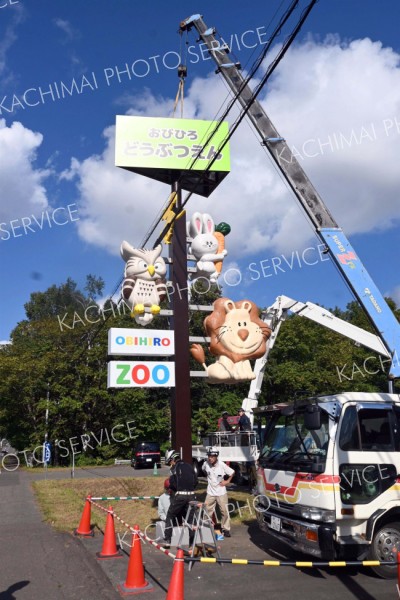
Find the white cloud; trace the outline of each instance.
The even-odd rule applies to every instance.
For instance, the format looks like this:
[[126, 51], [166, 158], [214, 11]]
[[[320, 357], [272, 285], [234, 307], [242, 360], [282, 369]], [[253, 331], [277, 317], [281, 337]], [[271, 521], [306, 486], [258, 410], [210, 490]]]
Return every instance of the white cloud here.
[[68, 20], [60, 18], [56, 18], [52, 20], [56, 27], [62, 31], [66, 35], [59, 41], [62, 45], [68, 48], [67, 55], [71, 63], [72, 74], [84, 74], [87, 70], [85, 64], [76, 52], [76, 42], [81, 39], [82, 36], [79, 30], [75, 29]]
[[[400, 144], [400, 56], [392, 50], [368, 39], [357, 40], [346, 46], [334, 38], [322, 46], [311, 41], [295, 49], [281, 64], [280, 70], [269, 91], [267, 105], [271, 117], [285, 133], [287, 141], [295, 146], [302, 157], [300, 161], [340, 225], [349, 234], [387, 228], [399, 221], [400, 213], [398, 197], [400, 173], [397, 167]], [[315, 158], [307, 158], [307, 154], [316, 154]], [[278, 233], [276, 242], [283, 241]]]
[[390, 291], [385, 293], [385, 297], [389, 297], [393, 299], [398, 307], [400, 308], [400, 285], [399, 285], [395, 287]]
[[41, 145], [43, 138], [41, 134], [24, 127], [20, 122], [15, 122], [8, 128], [4, 119], [0, 119], [0, 187], [2, 200], [0, 204], [0, 221], [5, 222], [34, 214], [37, 215], [48, 207], [48, 202], [45, 189], [41, 182], [49, 175], [50, 171], [46, 170], [35, 169], [34, 164], [37, 149]]
[[7, 75], [7, 54], [11, 47], [18, 40], [16, 30], [19, 24], [24, 21], [25, 15], [24, 8], [19, 4], [15, 4], [13, 7], [13, 16], [6, 28], [5, 32], [0, 42], [0, 74], [2, 77], [2, 85], [9, 81], [14, 77], [9, 72]]
[[[400, 148], [400, 80], [399, 57], [393, 50], [366, 39], [343, 45], [338, 38], [330, 37], [323, 44], [310, 40], [293, 48], [281, 63], [277, 75], [260, 97], [277, 129], [300, 154], [299, 160], [336, 219], [348, 234], [388, 228], [398, 223], [400, 216], [398, 159]], [[280, 252], [301, 248], [314, 235], [293, 195], [283, 183], [265, 154], [252, 128], [242, 124], [231, 141], [232, 172], [209, 199], [192, 196], [187, 208], [189, 213], [195, 210], [210, 211], [216, 222], [223, 220], [229, 222], [233, 228], [226, 245], [232, 260], [267, 249]], [[105, 130], [106, 146], [101, 156], [92, 156], [80, 163], [74, 159], [68, 176], [77, 175], [81, 200], [79, 231], [85, 240], [117, 253], [122, 238], [138, 245], [167, 198], [169, 191], [167, 186], [114, 167], [113, 142], [114, 128]], [[185, 118], [213, 119], [227, 95], [226, 89], [219, 78], [211, 74], [206, 78], [197, 78], [189, 85], [185, 101]], [[124, 98], [132, 104], [127, 114], [149, 116], [171, 116], [173, 100], [155, 96], [147, 89], [141, 97]]]
[[70, 171], [62, 173], [62, 178], [70, 179], [75, 176], [79, 177], [78, 186], [80, 193], [78, 231], [83, 239], [98, 246], [103, 247], [114, 254], [118, 254], [120, 245], [124, 238], [134, 245], [139, 243], [143, 238], [148, 227], [155, 217], [155, 213], [165, 202], [167, 193], [166, 186], [141, 176], [114, 167], [114, 127], [110, 127], [103, 132], [107, 140], [105, 150], [101, 156], [93, 156], [80, 163], [73, 158]]
[[80, 37], [80, 35], [78, 31], [73, 28], [69, 21], [61, 18], [57, 18], [53, 20], [54, 24], [65, 33], [66, 37], [66, 41], [72, 41], [79, 37]]

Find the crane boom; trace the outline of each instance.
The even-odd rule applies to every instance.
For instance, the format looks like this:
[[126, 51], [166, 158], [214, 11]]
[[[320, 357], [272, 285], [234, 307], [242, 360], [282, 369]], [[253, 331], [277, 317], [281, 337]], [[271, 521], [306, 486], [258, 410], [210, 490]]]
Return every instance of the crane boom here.
[[331, 257], [353, 293], [363, 308], [386, 348], [392, 359], [389, 375], [391, 379], [400, 377], [400, 325], [342, 230], [338, 225], [282, 136], [278, 132], [240, 72], [236, 63], [230, 55], [230, 49], [226, 44], [221, 46], [215, 36], [215, 29], [207, 27], [201, 15], [197, 14], [181, 21], [180, 30], [188, 30], [194, 27], [218, 67], [216, 72], [222, 75], [237, 99], [247, 113], [254, 127], [261, 138], [261, 142], [266, 148], [312, 223], [317, 234], [327, 248]]
[[281, 325], [287, 318], [291, 314], [306, 318], [343, 336], [353, 340], [356, 344], [364, 346], [385, 357], [390, 359], [391, 357], [380, 337], [333, 315], [330, 311], [309, 301], [303, 303], [283, 295], [277, 297], [275, 302], [263, 311], [261, 317], [272, 331], [265, 354], [255, 361], [254, 372], [256, 376], [250, 384], [248, 395], [243, 401], [242, 406], [248, 412], [258, 406], [258, 399], [261, 393], [264, 372], [267, 364], [269, 355], [273, 348], [279, 333]]

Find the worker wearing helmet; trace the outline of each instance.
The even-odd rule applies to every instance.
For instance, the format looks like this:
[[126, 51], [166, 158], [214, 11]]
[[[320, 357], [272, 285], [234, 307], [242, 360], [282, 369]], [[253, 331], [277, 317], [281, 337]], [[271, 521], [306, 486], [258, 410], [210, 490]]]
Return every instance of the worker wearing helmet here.
[[165, 459], [165, 463], [167, 466], [171, 466], [173, 462], [174, 463], [181, 458], [180, 453], [174, 450], [175, 449], [171, 449], [166, 452]]
[[169, 479], [164, 480], [164, 492], [159, 498], [157, 507], [158, 511], [159, 518], [163, 521], [165, 521], [170, 504], [171, 500], [171, 492]]
[[242, 446], [250, 446], [250, 433], [252, 429], [250, 418], [246, 414], [245, 410], [241, 407], [238, 412], [239, 419], [238, 422], [238, 427], [239, 431], [244, 432], [241, 436], [241, 442], [240, 442]]
[[234, 474], [234, 470], [219, 459], [219, 451], [214, 447], [210, 447], [207, 452], [208, 461], [204, 463], [202, 468], [207, 477], [208, 481], [207, 494], [205, 502], [206, 508], [210, 515], [215, 511], [217, 503], [221, 512], [221, 520], [222, 534], [226, 537], [231, 537], [230, 530], [230, 518], [228, 508], [228, 497], [226, 487], [231, 481]]
[[228, 420], [229, 413], [226, 411], [225, 410], [222, 414], [222, 418], [220, 422], [220, 431], [228, 432], [232, 432], [232, 427]]
[[[169, 547], [171, 543], [173, 528], [174, 525], [179, 525], [183, 517], [186, 516], [190, 502], [195, 500], [195, 490], [198, 480], [195, 470], [191, 465], [183, 461], [179, 453], [172, 449], [167, 452], [165, 461], [166, 465], [171, 466], [171, 473], [169, 479], [169, 484], [171, 491], [171, 502], [166, 517], [164, 536], [165, 546]], [[194, 537], [194, 532], [192, 528], [189, 528], [189, 543], [192, 544]], [[193, 511], [188, 516], [187, 522], [191, 525], [193, 518]]]

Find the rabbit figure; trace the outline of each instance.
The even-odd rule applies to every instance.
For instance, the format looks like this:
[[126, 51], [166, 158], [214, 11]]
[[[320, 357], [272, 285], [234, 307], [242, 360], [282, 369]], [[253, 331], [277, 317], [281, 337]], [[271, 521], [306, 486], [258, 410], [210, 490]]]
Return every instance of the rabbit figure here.
[[188, 236], [191, 240], [189, 247], [189, 253], [193, 255], [197, 262], [197, 271], [193, 276], [193, 280], [202, 277], [207, 279], [212, 283], [216, 283], [221, 270], [217, 270], [216, 263], [221, 264], [227, 254], [227, 249], [218, 252], [219, 240], [214, 236], [215, 228], [214, 222], [210, 214], [195, 212], [190, 221], [187, 222], [187, 232]]

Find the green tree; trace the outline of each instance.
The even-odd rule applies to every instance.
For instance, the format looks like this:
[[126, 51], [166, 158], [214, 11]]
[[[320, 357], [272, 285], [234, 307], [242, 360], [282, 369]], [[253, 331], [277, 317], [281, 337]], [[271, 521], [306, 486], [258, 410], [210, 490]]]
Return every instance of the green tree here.
[[[105, 305], [103, 314], [110, 315], [106, 322], [99, 316], [100, 323], [92, 323], [96, 311], [92, 310], [90, 321], [85, 318], [85, 308], [89, 306], [95, 308], [93, 296], [102, 292], [102, 280], [89, 275], [86, 288], [88, 295], [78, 289], [76, 283], [70, 279], [59, 286], [52, 286], [45, 292], [34, 292], [25, 307], [27, 319], [19, 323], [11, 335], [12, 344], [5, 347], [0, 354], [0, 428], [14, 446], [21, 450], [35, 447], [43, 442], [46, 431], [45, 415], [47, 404], [49, 408], [48, 431], [50, 441], [63, 440], [71, 448], [70, 437], [78, 444], [77, 451], [81, 449], [83, 436], [103, 431], [107, 433], [127, 421], [137, 420], [138, 435], [145, 437], [149, 435], [161, 441], [168, 438], [169, 426], [167, 419], [169, 404], [166, 392], [159, 395], [156, 402], [152, 402], [150, 392], [146, 390], [107, 390], [107, 328], [114, 326], [132, 326], [132, 319], [124, 311], [120, 314], [115, 304], [110, 301]], [[129, 457], [134, 440], [129, 438], [125, 443], [103, 444], [86, 450], [93, 458], [110, 457], [116, 455]], [[60, 322], [60, 314], [67, 317], [63, 326]], [[49, 389], [49, 403], [46, 397]], [[147, 415], [151, 406], [151, 415]]]
[[[11, 335], [12, 344], [3, 347], [0, 352], [0, 433], [19, 450], [31, 449], [42, 444], [47, 429], [50, 441], [63, 440], [70, 454], [75, 443], [79, 459], [105, 460], [116, 456], [129, 458], [136, 439], [153, 439], [167, 446], [170, 432], [170, 389], [107, 389], [107, 340], [109, 327], [136, 327], [124, 304], [108, 300], [101, 311], [94, 300], [102, 294], [104, 283], [102, 279], [89, 274], [83, 292], [71, 278], [58, 286], [54, 285], [44, 292], [34, 292], [25, 306], [27, 318], [16, 325]], [[260, 404], [292, 400], [302, 394], [330, 394], [339, 391], [386, 391], [388, 364], [376, 358], [375, 369], [371, 369], [371, 351], [356, 346], [351, 341], [306, 319], [292, 317], [285, 322], [267, 364]], [[215, 430], [223, 409], [234, 415], [248, 393], [249, 385], [209, 385], [205, 377], [193, 377], [191, 381], [192, 425], [192, 441], [197, 442], [198, 435]], [[198, 282], [191, 289], [191, 304], [210, 306], [221, 294], [217, 288], [209, 291]], [[345, 311], [334, 309], [337, 316], [366, 329], [372, 328], [357, 303], [350, 303]], [[203, 321], [208, 312], [192, 311], [190, 330], [191, 336], [205, 336]], [[157, 316], [149, 328], [169, 328], [167, 318]], [[202, 372], [202, 368], [192, 358], [190, 370]], [[389, 304], [399, 320], [400, 312], [393, 301], [389, 299]], [[132, 435], [127, 436], [126, 422], [131, 423]], [[108, 441], [112, 431], [118, 432], [117, 439]], [[215, 358], [207, 353], [206, 361], [209, 365]], [[50, 411], [47, 428], [45, 418], [47, 407]], [[85, 455], [82, 450], [84, 439], [87, 443]], [[84, 313], [90, 306], [90, 320]]]
[[[274, 348], [270, 355], [265, 372], [262, 403], [267, 404], [291, 400], [303, 393], [310, 395], [321, 394], [329, 395], [341, 391], [388, 391], [387, 374], [389, 362], [370, 350], [356, 345], [351, 340], [306, 319], [292, 315], [282, 326]], [[348, 305], [346, 312], [335, 308], [334, 313], [340, 318], [369, 331], [374, 331], [364, 312], [355, 301]]]

